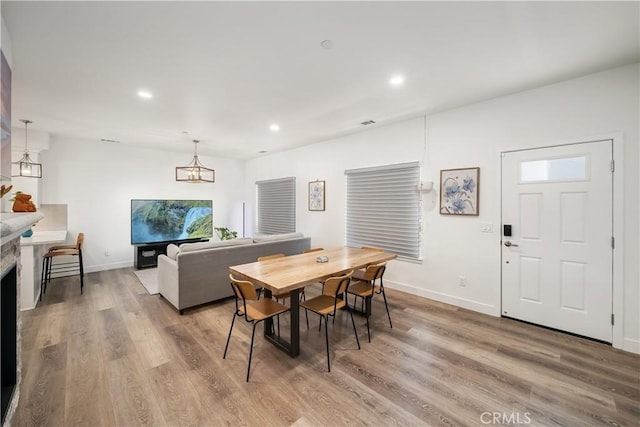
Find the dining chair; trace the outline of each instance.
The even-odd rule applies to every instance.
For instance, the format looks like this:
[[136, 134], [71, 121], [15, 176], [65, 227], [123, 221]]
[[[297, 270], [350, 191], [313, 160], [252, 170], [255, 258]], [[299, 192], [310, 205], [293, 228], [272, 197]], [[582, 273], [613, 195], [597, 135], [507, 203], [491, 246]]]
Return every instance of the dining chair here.
[[[83, 283], [84, 271], [82, 253], [82, 247], [84, 240], [84, 233], [79, 233], [77, 237], [75, 245], [56, 245], [51, 247], [43, 256], [41, 278], [41, 284], [40, 301], [42, 301], [43, 294], [46, 292], [47, 285], [51, 282], [52, 275], [77, 271], [80, 277], [80, 286], [81, 294], [83, 293], [84, 281]], [[76, 260], [58, 262], [54, 263], [54, 259], [59, 257], [76, 257]]]
[[328, 318], [332, 316], [335, 320], [336, 311], [344, 307], [349, 312], [359, 351], [360, 349], [360, 344], [352, 312], [344, 298], [338, 298], [344, 295], [350, 282], [353, 271], [347, 274], [342, 276], [336, 276], [326, 279], [322, 294], [301, 303], [300, 306], [305, 309], [305, 313], [309, 310], [319, 315], [320, 319], [320, 328], [324, 318], [325, 322], [325, 337], [327, 357], [327, 364], [328, 370], [330, 373], [330, 357], [328, 333]]
[[303, 253], [310, 253], [324, 250], [324, 248], [320, 247], [316, 248], [313, 248], [304, 250]]
[[257, 258], [257, 261], [263, 261], [285, 257], [286, 255], [282, 253], [277, 253], [279, 254], [274, 254], [265, 256], [261, 256]]
[[[263, 261], [285, 257], [287, 255], [280, 253], [276, 254], [258, 257], [257, 260], [258, 262]], [[275, 297], [276, 301], [280, 302], [281, 299], [284, 303], [287, 298], [291, 299], [291, 292], [285, 292], [280, 294], [273, 294], [273, 297]], [[299, 295], [299, 302], [306, 299], [304, 288], [301, 288]], [[277, 319], [277, 324], [278, 336], [280, 336], [280, 326], [279, 319]], [[306, 320], [308, 326], [308, 317]]]
[[226, 358], [228, 347], [236, 317], [244, 317], [245, 321], [252, 324], [252, 333], [247, 371], [246, 381], [249, 381], [253, 347], [256, 325], [264, 320], [275, 317], [279, 317], [279, 315], [289, 311], [289, 307], [271, 299], [267, 298], [260, 299], [257, 290], [251, 282], [237, 279], [230, 274], [229, 277], [235, 298], [235, 310], [224, 352], [223, 359]]
[[[354, 295], [354, 308], [357, 303], [357, 297], [362, 298], [363, 305], [366, 303], [367, 310], [364, 310], [367, 323], [368, 338], [370, 343], [370, 333], [369, 318], [371, 315], [372, 306], [371, 302], [374, 294], [382, 294], [391, 328], [392, 324], [383, 283], [383, 276], [386, 269], [386, 262], [374, 265], [370, 265], [363, 271], [359, 270], [354, 273], [352, 279], [354, 283], [349, 286], [347, 293]], [[379, 280], [379, 284], [375, 283]]]

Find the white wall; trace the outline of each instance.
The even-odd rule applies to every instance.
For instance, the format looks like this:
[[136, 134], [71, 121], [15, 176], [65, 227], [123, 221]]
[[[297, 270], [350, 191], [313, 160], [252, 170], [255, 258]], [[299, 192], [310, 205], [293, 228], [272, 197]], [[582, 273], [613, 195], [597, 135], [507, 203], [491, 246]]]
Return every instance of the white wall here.
[[[480, 214], [477, 218], [439, 216], [435, 191], [424, 196], [422, 263], [395, 261], [387, 271], [387, 283], [398, 289], [494, 315], [500, 314], [500, 246], [499, 151], [552, 145], [605, 134], [622, 133], [624, 141], [624, 212], [624, 323], [623, 327], [624, 343], [617, 345], [640, 353], [640, 300], [639, 285], [638, 212], [640, 207], [638, 166], [639, 68], [636, 64], [428, 116], [399, 123], [285, 152], [268, 155], [246, 162], [246, 181], [248, 224], [253, 225], [255, 181], [286, 176], [297, 177], [297, 230], [312, 237], [312, 246], [330, 247], [344, 245], [344, 169], [420, 160], [424, 179], [434, 179], [437, 189], [440, 169], [477, 166], [481, 167]], [[307, 182], [316, 179], [326, 180], [326, 212], [307, 211]], [[480, 223], [493, 223], [494, 233], [480, 233]], [[460, 274], [467, 277], [467, 287], [457, 285]]]
[[212, 184], [199, 184], [179, 183], [175, 181], [175, 166], [189, 164], [193, 153], [171, 153], [129, 147], [123, 144], [112, 144], [79, 140], [69, 140], [52, 137], [50, 149], [40, 153], [43, 170], [42, 186], [39, 197], [39, 203], [68, 204], [69, 242], [75, 241], [78, 232], [85, 232], [85, 244], [83, 250], [85, 269], [89, 272], [133, 265], [133, 248], [130, 244], [130, 200], [138, 198], [161, 199], [212, 199], [214, 208], [214, 226], [224, 226], [242, 232], [242, 200], [244, 165], [242, 161], [199, 156], [202, 163], [216, 170], [216, 182]]

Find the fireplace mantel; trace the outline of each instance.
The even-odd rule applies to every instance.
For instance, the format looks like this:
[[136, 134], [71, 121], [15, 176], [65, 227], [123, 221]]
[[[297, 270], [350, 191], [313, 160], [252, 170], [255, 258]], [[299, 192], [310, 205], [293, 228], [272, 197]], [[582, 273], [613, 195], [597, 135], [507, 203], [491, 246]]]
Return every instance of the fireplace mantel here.
[[32, 225], [41, 220], [45, 216], [38, 212], [18, 213], [4, 213], [0, 213], [0, 238], [3, 243], [18, 237], [25, 231], [29, 229]]

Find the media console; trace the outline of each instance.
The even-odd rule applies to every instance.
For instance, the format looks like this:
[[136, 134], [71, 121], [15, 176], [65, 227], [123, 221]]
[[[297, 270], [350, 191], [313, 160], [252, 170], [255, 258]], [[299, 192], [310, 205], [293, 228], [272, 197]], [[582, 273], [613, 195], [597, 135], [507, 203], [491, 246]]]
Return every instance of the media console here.
[[139, 269], [157, 267], [157, 259], [159, 255], [166, 255], [168, 245], [173, 244], [179, 245], [183, 243], [190, 243], [204, 241], [209, 239], [189, 239], [187, 240], [171, 241], [138, 245], [134, 245], [134, 268]]

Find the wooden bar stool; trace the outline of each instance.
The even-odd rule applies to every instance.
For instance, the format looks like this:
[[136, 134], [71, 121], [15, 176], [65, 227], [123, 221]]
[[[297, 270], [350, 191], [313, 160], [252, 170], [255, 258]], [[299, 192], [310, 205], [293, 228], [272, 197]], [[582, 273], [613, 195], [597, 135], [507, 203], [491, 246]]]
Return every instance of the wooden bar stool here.
[[[82, 295], [84, 284], [83, 280], [84, 272], [82, 254], [82, 246], [84, 239], [84, 233], [78, 233], [76, 245], [62, 245], [52, 246], [47, 253], [43, 254], [43, 259], [41, 279], [41, 283], [40, 302], [43, 295], [46, 291], [47, 284], [50, 283], [52, 274], [56, 274], [68, 272], [73, 272], [77, 270], [80, 277], [80, 289]], [[52, 262], [58, 257], [77, 257], [77, 260], [62, 262]]]

